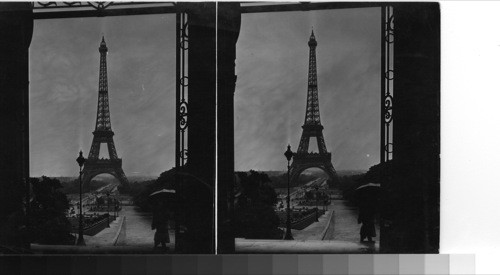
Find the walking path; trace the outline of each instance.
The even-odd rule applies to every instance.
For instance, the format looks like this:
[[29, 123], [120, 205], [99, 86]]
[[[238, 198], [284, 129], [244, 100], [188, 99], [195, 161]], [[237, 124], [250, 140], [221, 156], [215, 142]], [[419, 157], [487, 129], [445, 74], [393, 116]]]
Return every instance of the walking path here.
[[[85, 241], [87, 246], [93, 246], [97, 247], [104, 246], [124, 246], [147, 247], [153, 247], [155, 231], [151, 229], [152, 217], [151, 213], [140, 212], [135, 206], [123, 206], [118, 218], [110, 224], [110, 227], [103, 230], [94, 236], [84, 236]], [[170, 244], [166, 245], [173, 249], [175, 241], [174, 229], [170, 229]], [[118, 239], [118, 235], [120, 232], [124, 235], [124, 239]]]
[[244, 239], [236, 239], [236, 253], [243, 253], [312, 253], [325, 254], [332, 253], [377, 253], [379, 250], [379, 227], [377, 226], [377, 232], [376, 243], [359, 243], [359, 236], [360, 225], [357, 224], [357, 208], [348, 206], [344, 200], [334, 200], [324, 215], [319, 218], [319, 222], [314, 223], [302, 230], [292, 230], [292, 235], [295, 240], [266, 240]]
[[[126, 237], [124, 243], [119, 245], [134, 246], [144, 246], [153, 247], [155, 230], [151, 230], [152, 218], [152, 214], [150, 213], [141, 212], [134, 206], [123, 206], [122, 215], [126, 215]], [[175, 237], [174, 230], [170, 228], [169, 232], [170, 238], [170, 244], [166, 244], [173, 249], [175, 241]]]
[[125, 241], [119, 245], [151, 246], [152, 248], [153, 244], [154, 236], [155, 231], [151, 229], [152, 219], [152, 214], [150, 213], [141, 212], [134, 206], [123, 206], [121, 214], [127, 217], [126, 220], [126, 224], [125, 228], [126, 236]]
[[317, 254], [327, 254], [338, 253], [347, 254], [370, 253], [376, 253], [378, 250], [378, 245], [341, 241], [320, 241], [314, 240], [310, 241], [284, 240], [258, 240], [236, 239], [236, 253], [250, 254], [254, 253], [259, 254], [283, 254], [281, 253], [304, 254], [310, 253]]
[[[361, 226], [357, 221], [358, 216], [358, 212], [357, 208], [349, 205], [347, 201], [341, 200], [334, 200], [333, 211], [333, 218], [331, 219], [329, 228], [324, 236], [324, 240], [340, 240], [354, 242], [359, 242], [360, 237], [359, 234]], [[380, 233], [378, 224], [376, 224], [376, 233], [377, 235], [374, 239], [378, 245], [379, 239]]]
[[[84, 235], [86, 246], [66, 245], [43, 245], [31, 244], [31, 250], [37, 254], [161, 254], [166, 253], [159, 249], [154, 251], [153, 247], [155, 230], [151, 230], [151, 224], [152, 218], [150, 214], [138, 211], [134, 206], [123, 206], [122, 211], [119, 212], [119, 217], [114, 221], [110, 223], [110, 227], [103, 230], [94, 236], [90, 236]], [[175, 245], [174, 230], [170, 229], [170, 243], [166, 245], [169, 249], [168, 253], [175, 253], [174, 249]]]

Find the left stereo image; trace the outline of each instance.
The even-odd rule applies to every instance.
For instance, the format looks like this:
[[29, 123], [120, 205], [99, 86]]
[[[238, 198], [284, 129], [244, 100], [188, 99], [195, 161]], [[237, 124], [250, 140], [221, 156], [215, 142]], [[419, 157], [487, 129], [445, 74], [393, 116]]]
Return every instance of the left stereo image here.
[[215, 3], [182, 4], [164, 3], [133, 3], [49, 2], [24, 3], [0, 3], [0, 34], [6, 39], [0, 44], [2, 65], [0, 79], [3, 134], [0, 149], [2, 180], [0, 186], [1, 206], [0, 241], [6, 253], [37, 254], [215, 254], [214, 196], [215, 184]]

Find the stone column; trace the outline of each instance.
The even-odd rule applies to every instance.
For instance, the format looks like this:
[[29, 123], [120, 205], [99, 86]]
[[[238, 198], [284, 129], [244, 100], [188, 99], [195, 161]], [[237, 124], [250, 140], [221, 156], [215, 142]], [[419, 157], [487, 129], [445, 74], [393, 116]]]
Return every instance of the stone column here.
[[218, 253], [234, 253], [235, 249], [234, 234], [234, 178], [235, 180], [234, 167], [234, 96], [237, 77], [235, 73], [236, 45], [240, 30], [241, 18], [240, 3], [218, 2], [218, 9], [217, 59], [218, 73], [217, 102], [218, 118], [217, 135], [218, 147], [218, 203]]
[[394, 94], [393, 125], [394, 133], [393, 174], [392, 180], [385, 185], [386, 197], [381, 199], [389, 205], [382, 213], [384, 219], [381, 228], [381, 252], [400, 253], [437, 253], [439, 246], [439, 206], [440, 120], [440, 20], [439, 3], [394, 3], [395, 36], [394, 47]]
[[0, 123], [1, 127], [0, 150], [0, 243], [23, 246], [28, 245], [27, 240], [22, 238], [20, 232], [24, 232], [26, 223], [24, 209], [25, 198], [29, 195], [29, 108], [29, 50], [33, 29], [33, 17], [31, 3], [0, 3]]
[[186, 4], [188, 8], [188, 33], [189, 37], [188, 56], [188, 75], [189, 79], [188, 94], [188, 149], [187, 172], [198, 179], [191, 178], [186, 189], [189, 208], [184, 214], [187, 218], [188, 234], [185, 240], [187, 253], [209, 254], [215, 252], [215, 207], [214, 203], [216, 142], [215, 138], [216, 104], [216, 57], [215, 2]]

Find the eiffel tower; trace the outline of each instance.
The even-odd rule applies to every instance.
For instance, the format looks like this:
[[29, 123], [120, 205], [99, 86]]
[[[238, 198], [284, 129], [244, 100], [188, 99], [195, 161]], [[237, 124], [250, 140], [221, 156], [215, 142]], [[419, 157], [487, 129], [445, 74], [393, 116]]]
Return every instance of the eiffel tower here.
[[[319, 104], [317, 82], [316, 55], [316, 50], [317, 42], [314, 35], [314, 32], [312, 31], [308, 44], [310, 48], [309, 57], [308, 87], [306, 108], [305, 121], [302, 127], [303, 131], [298, 149], [294, 156], [290, 171], [291, 177], [291, 181], [294, 182], [305, 169], [312, 168], [320, 168], [327, 174], [335, 187], [338, 183], [338, 180], [336, 172], [331, 161], [331, 153], [327, 151], [322, 131], [323, 127], [320, 121]], [[319, 153], [308, 153], [310, 137], [316, 137]]]
[[[99, 49], [100, 55], [100, 69], [99, 76], [98, 99], [97, 115], [96, 120], [96, 125], [91, 147], [87, 161], [85, 163], [83, 171], [83, 184], [87, 184], [90, 183], [91, 179], [97, 175], [106, 173], [112, 175], [119, 180], [122, 185], [126, 186], [128, 185], [128, 181], [122, 169], [122, 159], [118, 158], [113, 138], [114, 133], [111, 129], [107, 76], [107, 66], [106, 57], [108, 50], [103, 36]], [[99, 156], [101, 143], [106, 143], [108, 148], [109, 159], [99, 159]]]

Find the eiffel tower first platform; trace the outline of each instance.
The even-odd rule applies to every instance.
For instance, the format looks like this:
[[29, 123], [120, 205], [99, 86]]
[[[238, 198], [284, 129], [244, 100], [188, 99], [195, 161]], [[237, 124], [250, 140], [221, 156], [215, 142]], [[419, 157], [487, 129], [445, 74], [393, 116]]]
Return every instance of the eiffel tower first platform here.
[[[99, 49], [100, 55], [99, 88], [98, 86], [98, 105], [97, 110], [96, 125], [89, 155], [83, 169], [83, 184], [89, 184], [92, 178], [100, 174], [110, 174], [117, 178], [123, 186], [128, 186], [128, 181], [122, 168], [122, 159], [118, 158], [113, 138], [114, 133], [111, 129], [108, 89], [107, 76], [107, 64], [106, 57], [108, 50], [103, 36]], [[101, 143], [106, 143], [108, 148], [109, 159], [99, 158], [100, 149]]]
[[[302, 127], [303, 131], [298, 149], [294, 156], [290, 171], [292, 183], [296, 180], [303, 171], [309, 168], [321, 168], [329, 177], [333, 186], [338, 186], [338, 179], [337, 174], [331, 162], [331, 153], [327, 151], [325, 142], [322, 131], [323, 127], [320, 121], [319, 105], [317, 81], [316, 54], [316, 49], [317, 43], [313, 30], [308, 43], [310, 48], [309, 55], [308, 88], [305, 121]], [[310, 137], [316, 137], [319, 153], [308, 153]]]

